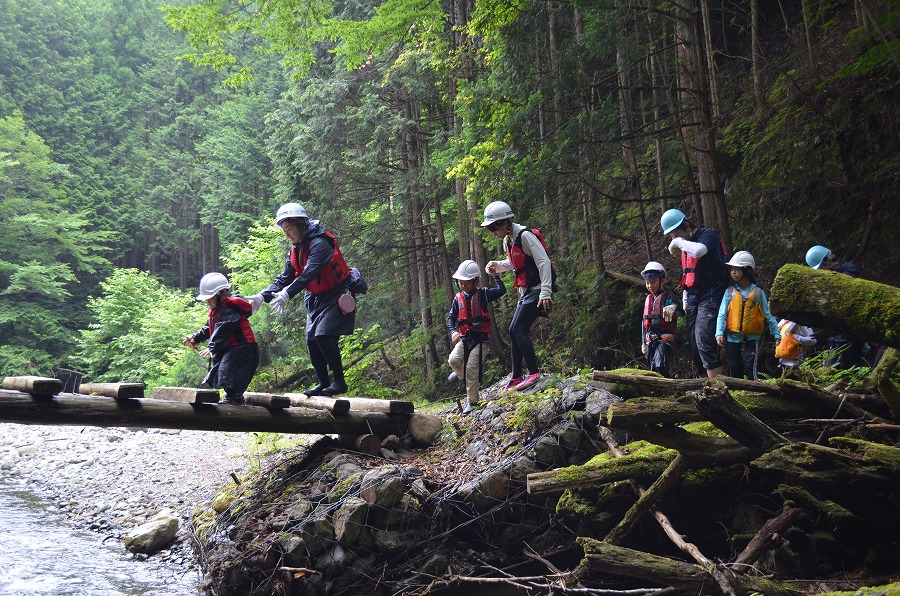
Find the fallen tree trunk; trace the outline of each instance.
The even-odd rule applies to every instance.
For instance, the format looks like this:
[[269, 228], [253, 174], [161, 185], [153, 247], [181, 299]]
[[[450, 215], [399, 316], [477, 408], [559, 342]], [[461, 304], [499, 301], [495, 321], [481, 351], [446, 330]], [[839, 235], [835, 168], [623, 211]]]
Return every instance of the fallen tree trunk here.
[[891, 379], [891, 373], [896, 369], [900, 355], [900, 350], [893, 348], [887, 348], [872, 373], [872, 380], [880, 395], [888, 405], [892, 415], [895, 419], [900, 420], [900, 389], [895, 385]]
[[780, 515], [767, 521], [760, 529], [736, 559], [733, 563], [738, 566], [751, 565], [755, 562], [774, 538], [783, 534], [794, 522], [801, 514], [802, 510], [798, 508], [791, 508]]
[[[723, 591], [702, 566], [630, 549], [579, 536], [577, 540], [584, 550], [585, 556], [576, 571], [600, 572], [636, 578], [664, 586], [670, 586], [698, 594], [719, 594]], [[802, 591], [786, 584], [757, 577], [741, 576], [732, 576], [737, 585], [736, 593], [745, 596], [756, 592], [770, 596], [800, 596]]]
[[542, 494], [562, 491], [568, 489], [594, 488], [604, 484], [626, 480], [633, 480], [639, 482], [652, 482], [661, 475], [677, 455], [673, 450], [647, 454], [639, 453], [603, 460], [597, 464], [586, 464], [527, 474], [527, 493], [532, 494]]
[[741, 444], [760, 454], [790, 441], [770, 428], [735, 401], [729, 394], [726, 386], [721, 380], [714, 378], [707, 381], [706, 386], [696, 395], [695, 402], [698, 410], [704, 417]]
[[75, 394], [61, 394], [55, 398], [34, 398], [28, 394], [14, 391], [0, 390], [0, 421], [28, 424], [81, 425], [108, 427], [174, 428], [198, 430], [248, 432], [256, 431], [307, 434], [351, 434], [358, 435], [372, 433], [382, 436], [393, 434], [400, 436], [407, 430], [409, 416], [370, 412], [350, 412], [338, 418], [325, 411], [295, 408], [273, 410], [249, 405], [197, 404], [152, 399], [134, 400], [117, 400], [112, 398], [84, 396]]
[[776, 275], [769, 297], [770, 308], [773, 314], [801, 324], [816, 327], [825, 327], [860, 338], [900, 349], [900, 288], [830, 271], [821, 271], [793, 264], [782, 266]]

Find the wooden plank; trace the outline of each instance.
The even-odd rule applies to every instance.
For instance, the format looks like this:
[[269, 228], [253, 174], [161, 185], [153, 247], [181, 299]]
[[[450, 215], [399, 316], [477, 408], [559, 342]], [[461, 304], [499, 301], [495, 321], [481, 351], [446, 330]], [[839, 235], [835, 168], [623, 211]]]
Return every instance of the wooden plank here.
[[360, 411], [368, 411], [383, 412], [393, 414], [412, 414], [414, 411], [414, 404], [408, 401], [392, 400], [386, 400], [373, 398], [351, 397], [344, 397], [349, 402], [351, 410]]
[[195, 430], [241, 432], [271, 432], [305, 434], [339, 434], [361, 435], [369, 433], [379, 436], [402, 435], [407, 431], [410, 417], [405, 415], [393, 415], [375, 412], [349, 412], [341, 416], [334, 416], [329, 412], [305, 408], [269, 409], [250, 405], [224, 406], [209, 404], [195, 404], [154, 399], [132, 400], [116, 400], [112, 398], [64, 393], [50, 399], [28, 399], [29, 395], [16, 391], [0, 390], [0, 422], [46, 425], [158, 428], [177, 428]]
[[334, 398], [319, 396], [307, 396], [302, 393], [286, 393], [285, 395], [290, 399], [292, 407], [309, 408], [327, 411], [336, 416], [347, 414], [350, 410], [350, 402], [345, 398]]
[[213, 389], [204, 389], [177, 387], [154, 387], [152, 391], [152, 396], [154, 399], [179, 402], [195, 404], [208, 403], [218, 403], [220, 398], [219, 390]]
[[247, 404], [257, 406], [275, 409], [281, 409], [291, 407], [291, 401], [289, 397], [282, 395], [274, 395], [270, 393], [252, 392], [245, 392], [244, 395]]
[[145, 383], [80, 383], [77, 393], [85, 395], [93, 395], [111, 397], [118, 399], [139, 399], [145, 397], [144, 393], [145, 387]]
[[34, 376], [14, 376], [3, 378], [3, 389], [19, 391], [34, 395], [49, 396], [59, 394], [62, 390], [62, 381], [59, 379]]

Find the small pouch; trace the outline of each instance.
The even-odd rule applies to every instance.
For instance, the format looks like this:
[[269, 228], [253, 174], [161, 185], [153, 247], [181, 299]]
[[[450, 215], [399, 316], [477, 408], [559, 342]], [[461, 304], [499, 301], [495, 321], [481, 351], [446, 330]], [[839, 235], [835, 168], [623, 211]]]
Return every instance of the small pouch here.
[[346, 315], [351, 313], [355, 310], [356, 306], [356, 302], [352, 294], [348, 293], [344, 293], [339, 297], [338, 302], [338, 306], [342, 313]]

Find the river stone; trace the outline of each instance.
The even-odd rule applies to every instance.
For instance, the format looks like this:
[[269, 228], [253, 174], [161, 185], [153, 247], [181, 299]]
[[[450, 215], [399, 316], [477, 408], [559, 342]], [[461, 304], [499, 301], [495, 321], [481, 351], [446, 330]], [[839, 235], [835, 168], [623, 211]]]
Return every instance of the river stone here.
[[125, 547], [131, 552], [137, 553], [152, 554], [164, 547], [174, 539], [179, 529], [179, 518], [168, 511], [162, 511], [145, 523], [131, 530], [124, 540]]
[[38, 452], [38, 447], [35, 445], [26, 445], [16, 449], [16, 452], [19, 456], [32, 455]]
[[305, 545], [310, 556], [317, 556], [326, 551], [334, 543], [335, 537], [334, 525], [325, 516], [321, 516], [308, 517], [299, 532], [303, 539]]

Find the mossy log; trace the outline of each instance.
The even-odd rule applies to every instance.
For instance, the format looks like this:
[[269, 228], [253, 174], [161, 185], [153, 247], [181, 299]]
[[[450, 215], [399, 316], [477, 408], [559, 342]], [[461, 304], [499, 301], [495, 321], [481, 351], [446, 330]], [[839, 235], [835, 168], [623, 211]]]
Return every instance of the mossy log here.
[[646, 426], [642, 428], [628, 429], [629, 433], [656, 445], [669, 449], [673, 449], [690, 458], [698, 465], [717, 466], [748, 462], [758, 454], [729, 437], [718, 437], [698, 435], [676, 426], [664, 425], [662, 426]]
[[721, 380], [714, 378], [708, 380], [703, 389], [696, 395], [695, 402], [698, 410], [707, 419], [741, 444], [758, 453], [762, 453], [790, 441], [766, 425], [731, 397], [726, 386]]
[[762, 554], [773, 541], [775, 537], [783, 535], [801, 515], [802, 509], [794, 507], [789, 509], [781, 514], [765, 522], [748, 544], [735, 560], [735, 565], [752, 565]]
[[[636, 578], [652, 582], [658, 585], [669, 586], [699, 594], [720, 594], [721, 590], [718, 584], [702, 566], [622, 547], [583, 537], [578, 537], [577, 541], [583, 548], [585, 555], [575, 572], [578, 577], [584, 577], [597, 572]], [[800, 596], [802, 591], [789, 585], [757, 577], [734, 576], [737, 594], [748, 596], [754, 592], [765, 594], [769, 596]]]
[[571, 466], [527, 475], [527, 492], [531, 494], [541, 494], [561, 491], [567, 489], [594, 488], [600, 485], [625, 480], [633, 480], [640, 483], [651, 483], [661, 475], [676, 456], [677, 452], [670, 450], [649, 453], [641, 452], [610, 459], [603, 456], [597, 456], [589, 463], [579, 466]]
[[887, 348], [872, 373], [872, 382], [882, 397], [888, 405], [894, 418], [900, 420], [900, 390], [897, 386], [891, 379], [891, 374], [897, 367], [900, 356], [900, 350], [893, 348]]
[[900, 288], [830, 271], [821, 271], [793, 264], [786, 264], [778, 272], [770, 292], [769, 305], [774, 315], [813, 327], [823, 327], [896, 348], [900, 348]]

